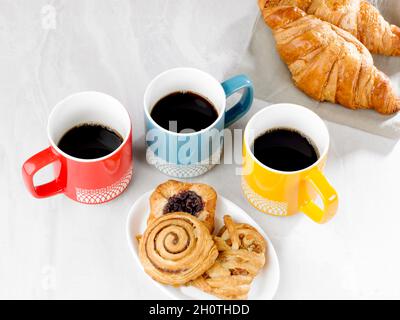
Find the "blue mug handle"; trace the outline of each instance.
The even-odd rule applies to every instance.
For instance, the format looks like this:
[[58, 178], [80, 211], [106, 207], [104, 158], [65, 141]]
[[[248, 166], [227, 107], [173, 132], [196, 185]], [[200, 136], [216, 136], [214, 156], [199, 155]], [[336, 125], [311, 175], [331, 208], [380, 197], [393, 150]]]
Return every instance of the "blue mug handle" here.
[[245, 115], [249, 110], [253, 102], [254, 96], [254, 90], [252, 82], [247, 76], [243, 75], [238, 75], [234, 77], [225, 81], [221, 84], [225, 92], [226, 98], [227, 98], [239, 90], [244, 89], [243, 94], [239, 102], [228, 110], [225, 115], [225, 127], [228, 127], [237, 121]]

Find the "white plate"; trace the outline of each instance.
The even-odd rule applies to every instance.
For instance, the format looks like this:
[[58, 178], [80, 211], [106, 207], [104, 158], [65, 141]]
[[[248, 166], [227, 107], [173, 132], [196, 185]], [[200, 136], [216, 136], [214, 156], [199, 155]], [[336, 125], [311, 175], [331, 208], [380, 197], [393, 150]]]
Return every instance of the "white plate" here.
[[[216, 226], [215, 230], [219, 230], [223, 224], [223, 215], [227, 214], [231, 215], [235, 222], [246, 223], [256, 228], [263, 236], [266, 240], [268, 245], [267, 252], [266, 263], [264, 267], [253, 281], [251, 290], [249, 294], [249, 299], [254, 299], [271, 300], [274, 296], [278, 287], [280, 275], [279, 262], [273, 246], [269, 238], [258, 224], [238, 206], [221, 196], [218, 196], [216, 211]], [[140, 265], [144, 275], [146, 275], [141, 264], [138, 253], [138, 244], [136, 239], [136, 235], [143, 234], [146, 228], [147, 220], [150, 211], [149, 204], [150, 191], [142, 195], [133, 205], [129, 213], [127, 221], [127, 235], [129, 245], [136, 262]], [[152, 280], [156, 286], [173, 299], [218, 299], [213, 296], [207, 294], [196, 288], [188, 286], [184, 286], [176, 288], [171, 286], [164, 285]]]

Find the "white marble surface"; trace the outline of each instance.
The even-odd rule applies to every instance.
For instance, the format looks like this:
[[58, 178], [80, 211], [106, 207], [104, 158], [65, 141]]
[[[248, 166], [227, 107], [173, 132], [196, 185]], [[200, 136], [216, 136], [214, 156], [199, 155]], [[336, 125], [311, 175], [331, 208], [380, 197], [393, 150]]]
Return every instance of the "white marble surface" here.
[[[79, 298], [141, 299], [166, 298], [136, 266], [127, 246], [125, 235], [125, 222], [128, 210], [137, 197], [167, 178], [146, 164], [144, 155], [142, 97], [146, 83], [161, 70], [177, 66], [195, 66], [210, 72], [220, 79], [233, 73], [242, 51], [246, 48], [257, 11], [255, 5], [225, 0], [215, 1], [162, 1], [95, 0], [84, 1], [0, 0], [0, 172], [0, 298], [66, 299]], [[206, 175], [194, 180], [212, 184], [220, 193], [246, 210], [268, 233], [279, 255], [281, 266], [281, 282], [276, 299], [345, 298], [400, 298], [399, 211], [400, 146], [396, 142], [328, 122], [332, 138], [332, 146], [326, 173], [340, 194], [340, 208], [337, 217], [330, 224], [319, 226], [301, 215], [290, 218], [275, 218], [258, 213], [240, 196], [239, 177], [234, 174], [236, 166], [219, 166]], [[134, 122], [135, 142], [134, 146], [136, 170], [133, 183], [121, 197], [111, 203], [99, 206], [86, 206], [75, 203], [62, 196], [41, 200], [33, 199], [24, 188], [20, 173], [21, 165], [26, 158], [47, 146], [45, 128], [48, 115], [53, 105], [69, 93], [90, 89], [102, 91], [116, 96], [127, 108]], [[48, 20], [43, 21], [43, 6], [50, 3], [53, 7], [44, 8], [44, 16], [54, 7], [57, 13], [55, 29], [49, 28]], [[247, 117], [234, 127], [243, 127]], [[38, 180], [43, 180], [50, 175], [45, 173]], [[256, 105], [253, 112], [264, 105]]]

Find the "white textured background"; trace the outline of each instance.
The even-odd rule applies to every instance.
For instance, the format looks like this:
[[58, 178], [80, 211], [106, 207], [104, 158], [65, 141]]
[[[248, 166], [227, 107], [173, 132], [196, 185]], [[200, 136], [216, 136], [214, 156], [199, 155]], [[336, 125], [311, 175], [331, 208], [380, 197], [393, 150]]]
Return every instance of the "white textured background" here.
[[[0, 298], [123, 298], [165, 298], [139, 270], [129, 252], [125, 237], [125, 221], [129, 208], [139, 195], [167, 179], [145, 163], [144, 155], [142, 98], [145, 87], [150, 79], [165, 69], [178, 66], [194, 66], [205, 70], [222, 79], [239, 71], [243, 54], [250, 42], [252, 29], [258, 13], [255, 1], [206, 0], [200, 1], [176, 0], [172, 1], [84, 0], [80, 1], [0, 0], [0, 291]], [[235, 166], [219, 166], [205, 176], [195, 180], [212, 184], [218, 192], [238, 204], [263, 226], [276, 247], [281, 265], [281, 284], [276, 297], [280, 299], [291, 298], [400, 298], [400, 258], [399, 253], [400, 233], [399, 178], [400, 148], [396, 142], [338, 125], [329, 123], [332, 145], [326, 173], [339, 192], [341, 204], [337, 217], [328, 225], [318, 226], [301, 215], [290, 218], [274, 218], [257, 213], [241, 196], [238, 177], [234, 175]], [[133, 183], [119, 199], [102, 206], [88, 207], [73, 202], [62, 196], [44, 200], [33, 199], [24, 188], [20, 173], [21, 165], [26, 158], [47, 146], [45, 130], [48, 114], [55, 103], [67, 95], [81, 90], [100, 90], [115, 96], [126, 106], [134, 122], [136, 172]], [[47, 3], [57, 10], [56, 29], [48, 29], [48, 19]], [[265, 105], [257, 102], [252, 113]], [[234, 127], [244, 127], [247, 117]], [[264, 84], [256, 83], [256, 89]]]

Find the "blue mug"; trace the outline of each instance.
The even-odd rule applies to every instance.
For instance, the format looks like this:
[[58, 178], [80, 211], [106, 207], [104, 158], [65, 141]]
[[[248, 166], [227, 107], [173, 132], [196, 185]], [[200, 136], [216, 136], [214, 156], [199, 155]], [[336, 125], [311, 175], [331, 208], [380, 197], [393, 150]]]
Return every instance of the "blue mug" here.
[[[175, 68], [162, 73], [152, 80], [145, 91], [144, 100], [144, 108], [146, 131], [146, 157], [148, 162], [167, 175], [178, 178], [190, 178], [202, 175], [219, 163], [223, 147], [224, 130], [242, 117], [249, 111], [253, 101], [254, 90], [251, 80], [244, 75], [239, 75], [221, 83], [207, 73], [193, 68]], [[179, 133], [165, 129], [156, 123], [151, 116], [152, 109], [157, 102], [166, 96], [175, 92], [190, 92], [195, 93], [207, 99], [216, 109], [218, 113], [218, 119], [208, 127], [200, 131]], [[237, 104], [227, 110], [226, 101], [228, 97], [243, 89], [243, 95]]]

